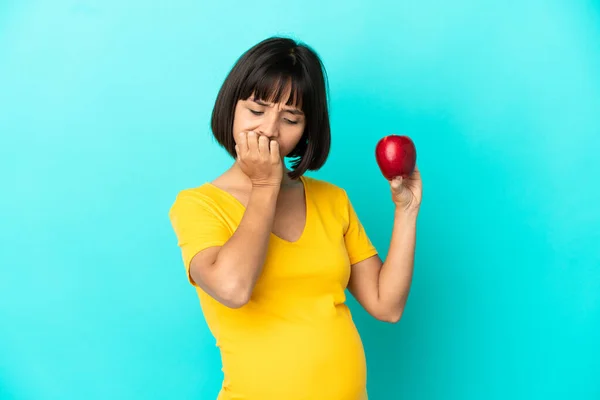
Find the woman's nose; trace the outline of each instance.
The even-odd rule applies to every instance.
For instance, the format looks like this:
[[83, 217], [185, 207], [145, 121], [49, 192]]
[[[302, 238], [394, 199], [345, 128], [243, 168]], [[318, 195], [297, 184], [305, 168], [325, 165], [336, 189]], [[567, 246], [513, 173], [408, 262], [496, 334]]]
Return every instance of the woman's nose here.
[[276, 118], [268, 118], [263, 121], [259, 128], [259, 133], [269, 138], [275, 138], [278, 136], [279, 132], [279, 124]]

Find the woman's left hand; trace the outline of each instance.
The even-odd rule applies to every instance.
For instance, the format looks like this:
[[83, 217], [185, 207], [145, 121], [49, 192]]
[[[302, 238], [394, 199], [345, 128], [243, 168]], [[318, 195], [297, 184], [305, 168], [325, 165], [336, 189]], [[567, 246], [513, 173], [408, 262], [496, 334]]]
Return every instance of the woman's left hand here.
[[396, 204], [396, 207], [404, 211], [411, 212], [418, 212], [421, 203], [422, 195], [422, 184], [420, 172], [416, 165], [412, 174], [406, 178], [398, 177], [393, 178], [390, 182], [393, 202]]

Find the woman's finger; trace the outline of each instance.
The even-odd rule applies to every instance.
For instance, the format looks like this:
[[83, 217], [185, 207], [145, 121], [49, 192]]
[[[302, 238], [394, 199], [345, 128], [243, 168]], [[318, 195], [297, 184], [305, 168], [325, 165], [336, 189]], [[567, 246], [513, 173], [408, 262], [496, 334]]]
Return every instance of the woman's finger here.
[[399, 189], [402, 185], [403, 181], [403, 177], [399, 176], [398, 177], [394, 177], [391, 183], [392, 188], [395, 190]]
[[265, 136], [261, 135], [258, 139], [258, 150], [262, 157], [268, 158], [269, 154], [269, 143], [270, 139]]
[[270, 150], [271, 162], [275, 164], [279, 162], [280, 160], [279, 143], [275, 140], [270, 140], [270, 145], [269, 143]]
[[251, 155], [252, 154], [258, 155], [258, 138], [256, 133], [252, 131], [249, 131], [247, 135], [247, 141], [248, 151]]
[[248, 153], [248, 145], [247, 141], [248, 141], [246, 132], [243, 131], [238, 134], [237, 146], [238, 150], [238, 155], [242, 156]]

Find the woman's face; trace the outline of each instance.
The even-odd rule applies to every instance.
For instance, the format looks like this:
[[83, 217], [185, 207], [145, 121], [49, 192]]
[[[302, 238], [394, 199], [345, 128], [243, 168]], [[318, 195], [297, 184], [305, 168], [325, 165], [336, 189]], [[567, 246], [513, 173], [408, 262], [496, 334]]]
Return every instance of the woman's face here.
[[234, 139], [237, 144], [237, 134], [241, 132], [246, 132], [253, 131], [259, 135], [263, 135], [278, 142], [281, 156], [282, 158], [289, 154], [296, 146], [303, 134], [305, 127], [305, 117], [303, 112], [299, 109], [295, 107], [286, 105], [286, 96], [283, 96], [284, 100], [277, 104], [255, 100], [252, 95], [248, 100], [239, 100], [235, 109], [233, 128]]

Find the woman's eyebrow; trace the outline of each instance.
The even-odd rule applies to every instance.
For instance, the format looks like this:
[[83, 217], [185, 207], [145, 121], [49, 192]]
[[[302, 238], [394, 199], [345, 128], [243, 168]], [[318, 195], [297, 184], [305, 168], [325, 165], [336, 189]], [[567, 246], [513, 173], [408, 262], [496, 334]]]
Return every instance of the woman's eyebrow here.
[[290, 114], [301, 116], [305, 114], [300, 110], [296, 108], [285, 108], [284, 111], [287, 112], [292, 113]]

